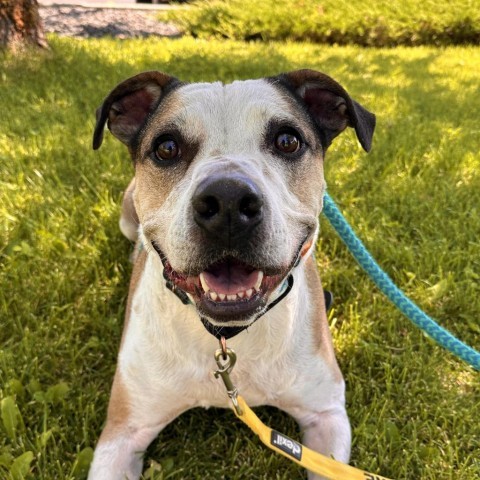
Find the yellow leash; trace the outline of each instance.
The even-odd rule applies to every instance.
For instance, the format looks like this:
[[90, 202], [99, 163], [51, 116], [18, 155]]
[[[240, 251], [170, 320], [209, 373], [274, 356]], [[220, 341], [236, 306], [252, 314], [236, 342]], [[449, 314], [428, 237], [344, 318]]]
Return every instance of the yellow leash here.
[[221, 376], [233, 405], [236, 416], [246, 424], [260, 439], [266, 446], [316, 474], [321, 475], [331, 480], [390, 480], [385, 477], [369, 473], [334, 460], [310, 449], [265, 425], [250, 408], [242, 397], [238, 393], [229, 376], [236, 361], [236, 353], [231, 349], [226, 347], [225, 341], [221, 341], [221, 348], [215, 352], [215, 359], [219, 368], [214, 374], [216, 378]]
[[384, 477], [366, 472], [348, 465], [344, 464], [322, 455], [306, 447], [284, 435], [271, 429], [263, 423], [249, 407], [241, 396], [237, 395], [237, 400], [239, 405], [242, 410], [242, 414], [238, 414], [234, 407], [234, 411], [238, 418], [244, 422], [252, 431], [258, 435], [260, 439], [267, 447], [297, 463], [308, 470], [332, 480], [389, 480]]

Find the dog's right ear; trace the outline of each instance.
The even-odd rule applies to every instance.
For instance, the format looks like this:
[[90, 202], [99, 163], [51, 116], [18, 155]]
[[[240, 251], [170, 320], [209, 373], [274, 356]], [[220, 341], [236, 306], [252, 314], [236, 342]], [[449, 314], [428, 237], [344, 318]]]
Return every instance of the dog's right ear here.
[[104, 128], [106, 123], [113, 135], [129, 147], [137, 133], [145, 122], [149, 114], [154, 110], [166, 88], [174, 83], [178, 83], [178, 79], [156, 71], [151, 71], [139, 74], [124, 81], [115, 87], [106, 98], [103, 103], [97, 110], [96, 114], [97, 120], [93, 137], [93, 150], [97, 149], [102, 145]]

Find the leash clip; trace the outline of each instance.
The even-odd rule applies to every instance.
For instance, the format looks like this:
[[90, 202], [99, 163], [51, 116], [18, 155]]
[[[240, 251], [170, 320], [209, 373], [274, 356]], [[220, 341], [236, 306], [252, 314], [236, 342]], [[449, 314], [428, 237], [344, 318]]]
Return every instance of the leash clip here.
[[218, 368], [214, 373], [215, 378], [221, 378], [226, 388], [229, 397], [236, 411], [237, 415], [242, 415], [243, 412], [237, 400], [238, 392], [230, 377], [230, 374], [236, 362], [236, 353], [231, 349], [226, 346], [225, 342], [221, 342], [221, 347], [215, 353], [215, 358]]

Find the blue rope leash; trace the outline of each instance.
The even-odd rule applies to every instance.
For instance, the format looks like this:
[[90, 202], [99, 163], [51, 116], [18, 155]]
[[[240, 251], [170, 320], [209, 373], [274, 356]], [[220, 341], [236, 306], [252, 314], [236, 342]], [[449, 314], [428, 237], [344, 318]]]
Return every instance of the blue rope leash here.
[[429, 317], [398, 288], [376, 262], [356, 235], [330, 196], [326, 193], [324, 197], [324, 212], [328, 220], [339, 235], [361, 267], [365, 270], [379, 288], [396, 307], [416, 325], [442, 346], [469, 364], [475, 369], [480, 371], [480, 353], [459, 340]]

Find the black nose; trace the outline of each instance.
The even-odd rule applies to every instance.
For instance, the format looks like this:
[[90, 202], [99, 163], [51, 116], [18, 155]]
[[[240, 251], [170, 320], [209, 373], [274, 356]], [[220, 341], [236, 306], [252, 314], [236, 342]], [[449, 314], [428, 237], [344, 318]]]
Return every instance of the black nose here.
[[248, 236], [257, 225], [263, 220], [263, 200], [258, 188], [250, 179], [242, 176], [217, 176], [207, 178], [200, 183], [196, 189], [192, 199], [195, 222], [207, 233], [216, 238], [228, 243]]

